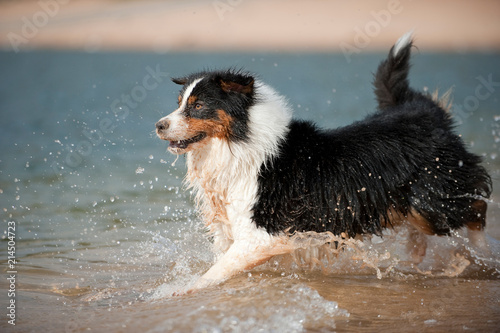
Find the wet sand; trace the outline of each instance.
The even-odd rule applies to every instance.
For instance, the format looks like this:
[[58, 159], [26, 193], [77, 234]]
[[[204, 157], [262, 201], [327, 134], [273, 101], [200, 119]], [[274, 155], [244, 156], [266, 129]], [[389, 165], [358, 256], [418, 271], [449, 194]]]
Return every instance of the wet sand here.
[[420, 49], [459, 52], [500, 50], [500, 2], [484, 0], [473, 1], [459, 0], [434, 1], [430, 0], [318, 1], [282, 0], [230, 0], [208, 1], [195, 0], [177, 1], [141, 1], [51, 0], [44, 6], [33, 0], [0, 2], [0, 48], [11, 50], [21, 50], [41, 48], [73, 49], [91, 52], [107, 50], [136, 50], [161, 52], [176, 51], [335, 51], [357, 53], [368, 50], [384, 50], [405, 32], [414, 29]]

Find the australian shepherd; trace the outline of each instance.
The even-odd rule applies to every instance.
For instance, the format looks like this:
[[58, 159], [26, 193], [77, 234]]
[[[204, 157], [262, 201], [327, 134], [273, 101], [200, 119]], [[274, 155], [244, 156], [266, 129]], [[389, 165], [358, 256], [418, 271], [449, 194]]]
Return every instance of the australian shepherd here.
[[419, 235], [449, 235], [451, 231], [466, 226], [471, 240], [482, 241], [487, 207], [486, 199], [491, 195], [491, 180], [477, 155], [468, 152], [460, 136], [454, 133], [452, 118], [440, 101], [409, 87], [408, 76], [412, 39], [411, 33], [399, 39], [379, 66], [373, 82], [378, 109], [367, 117], [348, 126], [334, 129], [322, 129], [311, 122], [292, 118], [292, 110], [284, 97], [249, 73], [239, 70], [205, 71], [172, 80], [182, 86], [176, 110], [156, 123], [156, 131], [159, 138], [169, 141], [168, 151], [175, 154], [187, 154], [187, 172], [186, 181], [196, 194], [196, 204], [213, 239], [215, 251], [219, 254], [215, 263], [193, 286], [194, 290], [217, 284], [235, 275], [268, 261], [271, 257], [292, 252], [296, 248], [291, 241], [292, 235], [312, 233], [353, 237], [365, 234], [380, 235], [383, 229], [404, 223], [412, 226], [409, 237], [412, 257], [417, 263], [425, 253], [425, 239]]

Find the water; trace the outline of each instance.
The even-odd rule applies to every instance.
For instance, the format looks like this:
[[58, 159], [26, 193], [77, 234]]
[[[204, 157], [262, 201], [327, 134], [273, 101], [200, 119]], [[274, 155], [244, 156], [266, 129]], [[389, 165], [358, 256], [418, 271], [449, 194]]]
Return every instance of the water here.
[[[493, 256], [471, 251], [463, 231], [449, 238], [430, 237], [427, 258], [416, 268], [407, 263], [405, 229], [387, 233], [384, 237], [353, 243], [337, 254], [320, 251], [319, 264], [311, 268], [302, 261], [300, 251], [293, 258], [281, 257], [212, 289], [184, 297], [169, 297], [172, 293], [187, 286], [208, 269], [214, 259], [189, 195], [181, 185], [186, 170], [182, 156], [172, 167], [175, 157], [166, 152], [166, 143], [155, 137], [154, 123], [175, 108], [178, 88], [167, 79], [205, 68], [246, 67], [288, 97], [297, 117], [315, 120], [325, 128], [347, 124], [366, 115], [375, 105], [370, 84], [381, 54], [360, 55], [348, 64], [342, 54], [151, 54], [135, 53], [95, 54], [41, 51], [29, 53], [0, 53], [0, 107], [1, 117], [0, 194], [2, 229], [2, 279], [0, 285], [1, 330], [21, 332], [37, 331], [70, 332], [92, 331], [129, 332], [311, 332], [346, 331], [350, 332], [397, 331], [497, 331], [500, 324], [499, 244], [500, 234], [500, 159], [498, 155], [500, 143], [500, 58], [498, 54], [431, 55], [416, 53], [410, 79], [414, 87], [445, 90], [454, 86], [454, 114], [462, 123], [457, 129], [475, 152], [484, 156], [485, 164], [494, 179], [494, 191], [488, 214], [488, 235], [493, 245]], [[16, 300], [16, 326], [8, 324], [7, 306], [12, 298]], [[7, 272], [15, 269], [15, 298], [8, 296]], [[8, 226], [15, 225], [15, 254], [7, 252], [9, 241]], [[14, 255], [18, 263], [8, 267], [8, 255]]]

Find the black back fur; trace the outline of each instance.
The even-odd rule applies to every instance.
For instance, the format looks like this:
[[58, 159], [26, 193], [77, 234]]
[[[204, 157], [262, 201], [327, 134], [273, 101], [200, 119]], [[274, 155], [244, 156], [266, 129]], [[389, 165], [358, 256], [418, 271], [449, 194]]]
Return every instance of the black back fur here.
[[472, 208], [479, 197], [489, 198], [491, 191], [491, 180], [485, 169], [480, 165], [482, 158], [467, 151], [461, 138], [453, 132], [453, 123], [449, 114], [428, 97], [409, 88], [407, 77], [412, 46], [410, 42], [394, 56], [392, 48], [387, 59], [380, 64], [374, 82], [376, 96], [379, 103], [379, 110], [365, 119], [349, 126], [333, 130], [322, 130], [309, 122], [294, 120], [290, 125], [290, 131], [281, 144], [280, 154], [262, 168], [259, 178], [259, 196], [253, 210], [253, 217], [256, 224], [271, 233], [302, 231], [331, 232], [337, 235], [344, 232], [351, 236], [364, 233], [379, 234], [385, 223], [391, 220], [390, 212], [399, 212], [403, 217], [416, 212], [431, 223], [435, 234], [443, 235], [472, 221], [477, 220], [477, 211]]

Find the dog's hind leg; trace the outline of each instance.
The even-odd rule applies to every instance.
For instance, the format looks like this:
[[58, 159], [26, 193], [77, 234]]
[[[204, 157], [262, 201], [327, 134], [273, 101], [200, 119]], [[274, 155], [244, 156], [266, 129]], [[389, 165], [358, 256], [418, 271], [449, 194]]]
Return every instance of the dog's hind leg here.
[[407, 251], [410, 256], [411, 262], [416, 265], [420, 264], [423, 260], [426, 254], [427, 246], [427, 236], [419, 230], [412, 226], [409, 226], [409, 233], [407, 247]]
[[405, 219], [410, 224], [409, 229], [409, 233], [407, 247], [407, 251], [409, 254], [412, 262], [417, 265], [421, 263], [426, 255], [427, 245], [427, 235], [434, 235], [435, 233], [433, 225], [425, 218], [414, 209], [413, 208]]
[[470, 242], [474, 248], [487, 253], [489, 252], [489, 247], [484, 230], [485, 225], [486, 221], [486, 217], [487, 203], [482, 200], [476, 200], [472, 203], [471, 208], [473, 215], [468, 223], [466, 223], [468, 230], [468, 237]]

